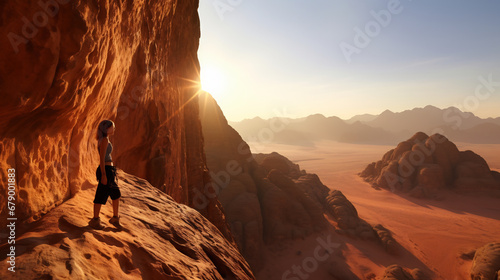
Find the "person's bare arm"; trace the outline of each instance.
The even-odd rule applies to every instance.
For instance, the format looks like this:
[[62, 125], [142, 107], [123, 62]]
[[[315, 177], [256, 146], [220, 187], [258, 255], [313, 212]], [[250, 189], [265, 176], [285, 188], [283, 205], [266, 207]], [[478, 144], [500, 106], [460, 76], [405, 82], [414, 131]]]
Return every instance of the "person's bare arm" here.
[[101, 177], [101, 183], [105, 185], [107, 185], [107, 179], [105, 169], [105, 155], [108, 143], [107, 139], [102, 139], [101, 143], [100, 144], [100, 167], [102, 176]]

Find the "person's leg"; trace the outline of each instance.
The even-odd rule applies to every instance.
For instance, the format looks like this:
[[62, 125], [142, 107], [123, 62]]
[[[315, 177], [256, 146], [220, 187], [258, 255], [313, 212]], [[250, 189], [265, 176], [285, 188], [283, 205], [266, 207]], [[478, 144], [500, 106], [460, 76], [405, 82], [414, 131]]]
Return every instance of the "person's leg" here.
[[113, 210], [113, 215], [114, 217], [118, 217], [119, 209], [119, 205], [121, 194], [121, 193], [117, 184], [116, 175], [116, 167], [112, 166], [111, 165], [107, 171], [109, 171], [109, 177], [108, 177], [110, 181], [108, 183], [109, 190], [109, 194], [112, 200]]
[[116, 198], [118, 199], [112, 200], [113, 210], [113, 215], [117, 217], [118, 217], [119, 203], [120, 198]]
[[98, 218], [99, 216], [100, 211], [102, 204], [96, 203], [94, 203], [94, 218]]
[[119, 211], [119, 206], [121, 194], [120, 190], [117, 184], [116, 175], [116, 168], [114, 167], [110, 167], [109, 170], [109, 179], [108, 186], [109, 196], [110, 196], [112, 200], [113, 210], [113, 217], [108, 221], [113, 225], [118, 228], [121, 227], [120, 223], [120, 219], [118, 215]]
[[90, 226], [95, 229], [103, 229], [104, 227], [101, 223], [100, 221], [99, 214], [102, 204], [98, 203], [97, 204], [95, 200], [94, 203], [94, 216], [89, 222], [89, 226]]
[[119, 197], [113, 200], [112, 198], [113, 210], [113, 217], [108, 221], [116, 227], [119, 228], [121, 227], [120, 220], [119, 215], [118, 217], [119, 203], [120, 199]]

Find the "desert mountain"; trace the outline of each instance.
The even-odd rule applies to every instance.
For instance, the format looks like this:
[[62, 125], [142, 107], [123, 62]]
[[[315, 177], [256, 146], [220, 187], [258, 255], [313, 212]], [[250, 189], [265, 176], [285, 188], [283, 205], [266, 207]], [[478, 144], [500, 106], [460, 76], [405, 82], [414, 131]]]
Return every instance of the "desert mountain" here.
[[357, 115], [349, 119], [345, 120], [347, 123], [351, 124], [359, 121], [359, 122], [363, 123], [371, 121], [377, 118], [378, 115], [368, 114], [363, 114], [361, 115]]
[[295, 119], [282, 117], [265, 120], [260, 118], [249, 119], [230, 123], [242, 136], [245, 140], [250, 141], [270, 142], [294, 145], [313, 146], [315, 141], [322, 140], [331, 140], [341, 142], [363, 144], [396, 144], [412, 136], [415, 131], [421, 131], [430, 134], [439, 133], [456, 142], [479, 143], [500, 143], [500, 118], [481, 119], [473, 114], [464, 112], [454, 107], [442, 109], [432, 106], [423, 107], [396, 113], [387, 110], [378, 115], [367, 114], [355, 116], [348, 120], [343, 120], [337, 117], [326, 117], [322, 115], [313, 115], [303, 118]]
[[363, 122], [373, 127], [385, 128], [392, 132], [400, 132], [419, 131], [430, 132], [435, 129], [442, 127], [451, 127], [458, 130], [470, 129], [480, 124], [489, 123], [500, 125], [500, 119], [482, 119], [469, 112], [465, 112], [455, 107], [452, 107], [441, 109], [430, 105], [423, 108], [416, 108], [395, 113], [388, 110], [385, 111], [372, 120]]
[[451, 139], [454, 139], [455, 142], [460, 142], [481, 144], [485, 144], [500, 143], [500, 126], [494, 123], [482, 123], [470, 128], [462, 130], [457, 130], [450, 127], [445, 127], [442, 131], [442, 133]]
[[374, 187], [404, 192], [417, 197], [434, 197], [439, 190], [448, 189], [464, 193], [484, 193], [495, 196], [500, 197], [500, 173], [491, 170], [483, 158], [472, 151], [459, 151], [456, 145], [440, 134], [429, 136], [421, 131], [409, 139], [398, 144], [396, 148], [387, 152], [380, 161], [371, 163], [360, 174], [366, 181], [371, 183]]
[[395, 137], [389, 132], [380, 128], [373, 128], [358, 121], [350, 124], [337, 117], [326, 117], [320, 114], [316, 114], [303, 118], [296, 119], [284, 118], [275, 118], [264, 120], [260, 118], [256, 118], [235, 123], [230, 123], [242, 136], [246, 141], [253, 142], [271, 142], [285, 144], [304, 146], [314, 146], [314, 142], [318, 140], [330, 140], [342, 142], [364, 144], [387, 144], [395, 142]]

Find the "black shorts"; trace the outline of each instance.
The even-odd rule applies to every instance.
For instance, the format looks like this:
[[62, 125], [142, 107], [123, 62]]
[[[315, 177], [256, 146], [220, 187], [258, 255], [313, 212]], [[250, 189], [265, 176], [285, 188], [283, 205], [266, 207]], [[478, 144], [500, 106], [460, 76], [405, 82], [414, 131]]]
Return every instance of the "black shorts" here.
[[106, 204], [108, 198], [109, 196], [113, 200], [117, 199], [121, 197], [121, 193], [118, 184], [118, 179], [116, 175], [116, 166], [105, 165], [105, 169], [107, 180], [107, 184], [105, 185], [101, 183], [101, 179], [102, 175], [100, 166], [99, 165], [96, 171], [96, 177], [98, 181], [98, 185], [96, 191], [95, 198], [93, 202], [99, 204]]

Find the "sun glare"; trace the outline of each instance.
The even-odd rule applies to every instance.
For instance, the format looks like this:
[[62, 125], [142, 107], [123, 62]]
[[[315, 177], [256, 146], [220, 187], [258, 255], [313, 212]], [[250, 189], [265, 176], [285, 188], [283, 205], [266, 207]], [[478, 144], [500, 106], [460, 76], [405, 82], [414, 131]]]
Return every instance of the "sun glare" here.
[[225, 88], [225, 78], [222, 72], [215, 68], [210, 66], [206, 67], [202, 66], [200, 72], [201, 88], [211, 94], [216, 100], [221, 98], [224, 94], [223, 92]]

